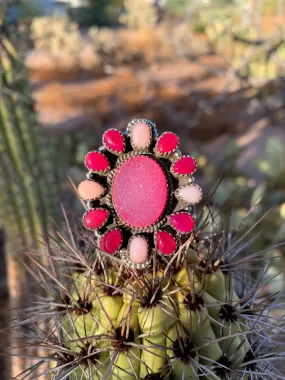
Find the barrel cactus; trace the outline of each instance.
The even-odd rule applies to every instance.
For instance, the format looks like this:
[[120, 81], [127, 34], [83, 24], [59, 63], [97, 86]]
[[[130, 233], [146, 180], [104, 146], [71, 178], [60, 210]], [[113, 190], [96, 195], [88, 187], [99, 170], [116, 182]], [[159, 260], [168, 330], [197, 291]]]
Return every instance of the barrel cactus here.
[[[247, 233], [241, 236], [229, 226], [222, 230], [215, 223], [215, 213], [202, 198], [202, 191], [194, 181], [196, 162], [192, 156], [180, 156], [178, 137], [170, 131], [158, 136], [155, 125], [151, 121], [138, 119], [130, 122], [125, 133], [112, 129], [104, 133], [102, 147], [86, 154], [87, 179], [78, 186], [78, 194], [86, 203], [86, 211], [83, 217], [84, 232], [70, 229], [70, 239], [63, 237], [57, 248], [54, 244], [49, 245], [50, 268], [39, 265], [35, 275], [47, 289], [50, 296], [28, 312], [27, 320], [33, 320], [37, 329], [36, 338], [29, 344], [40, 345], [48, 354], [38, 364], [47, 363], [41, 374], [50, 379], [160, 380], [207, 379], [284, 379], [276, 364], [282, 353], [282, 345], [275, 338], [283, 329], [280, 294], [265, 294], [264, 287], [271, 279], [266, 275], [269, 264], [262, 261], [263, 252], [249, 253], [251, 240], [247, 241]], [[37, 262], [36, 256], [30, 254], [31, 261]], [[43, 318], [49, 323], [41, 327]], [[34, 367], [29, 371], [32, 379]]]

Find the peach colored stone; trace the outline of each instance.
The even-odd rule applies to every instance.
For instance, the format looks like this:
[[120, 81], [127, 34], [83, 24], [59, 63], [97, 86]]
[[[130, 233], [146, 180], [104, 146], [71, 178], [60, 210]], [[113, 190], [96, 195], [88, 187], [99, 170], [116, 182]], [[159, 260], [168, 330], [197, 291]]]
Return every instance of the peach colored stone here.
[[198, 204], [202, 197], [202, 191], [200, 187], [196, 185], [191, 184], [189, 185], [179, 189], [178, 193], [180, 198], [184, 201], [191, 204]]
[[94, 181], [88, 180], [84, 180], [79, 184], [78, 188], [78, 192], [81, 198], [85, 200], [89, 200], [96, 199], [100, 198], [104, 193], [105, 189], [102, 185]]
[[131, 134], [132, 132], [132, 143], [133, 147], [141, 149], [141, 148], [145, 148], [149, 145], [151, 134], [150, 127], [145, 123], [140, 122], [140, 123], [133, 124]]
[[147, 258], [148, 252], [148, 244], [146, 239], [140, 236], [135, 236], [137, 237], [133, 237], [130, 243], [129, 249], [130, 259], [135, 263], [140, 263], [144, 262]]

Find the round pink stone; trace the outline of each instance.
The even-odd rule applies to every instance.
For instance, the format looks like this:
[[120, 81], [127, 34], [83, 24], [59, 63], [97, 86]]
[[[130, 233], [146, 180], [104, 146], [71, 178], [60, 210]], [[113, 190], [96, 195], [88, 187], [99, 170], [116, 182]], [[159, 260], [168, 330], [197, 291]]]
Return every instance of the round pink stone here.
[[157, 222], [162, 216], [166, 206], [168, 195], [168, 189], [167, 180], [163, 170], [159, 163], [150, 157], [141, 155], [133, 157], [123, 163], [119, 168], [114, 178], [113, 185], [113, 203], [117, 213], [121, 220], [132, 227], [139, 228], [143, 228], [151, 225]]
[[140, 263], [144, 262], [147, 258], [148, 252], [148, 245], [147, 241], [144, 237], [138, 236], [134, 236], [131, 240], [129, 247], [129, 253], [131, 261], [135, 263]]
[[148, 124], [140, 122], [135, 124], [132, 127], [131, 133], [132, 141], [132, 146], [139, 149], [148, 147], [150, 143], [151, 134], [151, 130]]

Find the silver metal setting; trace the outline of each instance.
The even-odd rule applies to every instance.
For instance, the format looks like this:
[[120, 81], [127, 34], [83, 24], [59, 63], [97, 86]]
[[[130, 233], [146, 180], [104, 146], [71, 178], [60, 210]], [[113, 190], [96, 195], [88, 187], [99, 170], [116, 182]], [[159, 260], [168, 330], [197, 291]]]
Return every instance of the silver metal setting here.
[[[203, 193], [201, 187], [195, 184], [195, 179], [192, 175], [197, 171], [197, 162], [195, 158], [190, 155], [182, 155], [179, 149], [180, 140], [177, 135], [177, 146], [172, 151], [161, 153], [156, 149], [161, 138], [168, 133], [172, 133], [176, 136], [174, 132], [164, 132], [159, 136], [155, 124], [147, 119], [138, 119], [130, 120], [124, 133], [114, 128], [107, 130], [102, 136], [103, 145], [98, 148], [87, 153], [84, 159], [84, 164], [88, 171], [86, 175], [87, 179], [100, 183], [100, 180], [92, 179], [92, 174], [96, 174], [107, 180], [107, 184], [103, 185], [105, 192], [99, 197], [86, 201], [87, 210], [83, 216], [82, 220], [84, 227], [95, 234], [100, 249], [102, 239], [105, 235], [113, 230], [118, 230], [121, 234], [121, 242], [120, 246], [114, 253], [110, 253], [110, 256], [120, 257], [128, 268], [143, 269], [151, 265], [152, 258], [156, 253], [165, 259], [172, 256], [177, 250], [181, 243], [180, 238], [184, 235], [192, 234], [195, 227], [195, 221], [192, 208], [193, 204], [186, 201], [179, 195], [179, 191], [191, 184], [198, 187], [201, 193], [201, 197], [197, 203], [202, 199]], [[128, 160], [137, 156], [147, 156], [158, 163], [162, 169], [164, 173], [167, 186], [167, 201], [162, 214], [152, 225], [145, 227], [136, 227], [129, 225], [123, 220], [120, 217], [113, 202], [113, 183], [116, 175], [122, 164]], [[132, 239], [137, 236], [140, 236], [146, 239], [148, 243], [148, 256], [144, 263], [134, 263], [130, 258], [130, 246]], [[132, 132], [133, 128], [137, 123], [146, 123], [150, 130], [150, 137], [147, 145], [143, 148], [138, 148], [134, 145]], [[186, 214], [194, 219], [194, 227], [192, 231], [184, 233], [176, 229], [171, 222], [171, 215], [182, 214]], [[102, 224], [95, 229], [89, 228], [83, 223], [87, 213], [97, 209], [102, 209], [108, 213], [106, 218]], [[163, 254], [157, 247], [157, 235], [158, 231], [166, 233], [174, 239], [176, 244], [175, 249], [171, 254]], [[101, 171], [94, 171], [86, 166], [86, 156], [92, 152], [97, 153], [104, 156], [108, 163], [108, 168]], [[109, 130], [114, 130], [120, 134], [123, 140], [124, 145], [124, 149], [120, 152], [112, 150], [104, 142], [105, 135]], [[174, 171], [174, 167], [177, 162], [184, 157], [190, 157], [196, 162], [196, 168], [191, 174], [179, 174]], [[152, 234], [151, 238], [154, 242], [154, 249], [150, 245], [150, 240], [141, 234], [148, 233]], [[126, 246], [122, 245], [127, 231], [132, 235], [129, 239]], [[167, 231], [163, 227], [169, 225], [174, 229], [173, 233]], [[112, 160], [107, 151], [113, 155]], [[126, 148], [131, 150], [126, 152]], [[178, 211], [174, 211], [176, 206]], [[102, 227], [106, 227], [103, 232]], [[95, 205], [91, 204], [95, 201]]]

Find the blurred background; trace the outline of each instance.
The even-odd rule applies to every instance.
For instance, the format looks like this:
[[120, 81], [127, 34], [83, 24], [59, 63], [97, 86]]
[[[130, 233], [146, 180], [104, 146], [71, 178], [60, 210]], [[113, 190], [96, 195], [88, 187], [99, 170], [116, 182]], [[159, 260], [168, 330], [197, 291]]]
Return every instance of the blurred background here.
[[[68, 177], [76, 184], [85, 177], [84, 157], [87, 152], [100, 146], [102, 133], [108, 128], [124, 129], [132, 118], [147, 118], [155, 122], [160, 132], [170, 130], [179, 134], [182, 152], [196, 156], [200, 169], [195, 178], [205, 191], [205, 201], [215, 207], [223, 224], [230, 219], [231, 228], [247, 229], [260, 220], [251, 250], [259, 251], [270, 247], [268, 255], [280, 257], [271, 272], [276, 276], [266, 290], [273, 293], [284, 289], [284, 276], [279, 272], [284, 266], [284, 250], [282, 244], [285, 232], [285, 0], [21, 0], [1, 1], [0, 87], [0, 229], [0, 327], [12, 319], [7, 312], [10, 301], [10, 308], [21, 308], [31, 301], [35, 292], [23, 265], [24, 257], [15, 254], [26, 249], [43, 250], [42, 238], [62, 225], [62, 204], [71, 218], [82, 214], [82, 206], [77, 200]], [[0, 379], [9, 379], [11, 360], [6, 357], [9, 334], [3, 334], [0, 346]], [[24, 364], [18, 360], [13, 369], [15, 375]], [[216, 186], [215, 200], [209, 198]], [[261, 217], [270, 210], [265, 219]]]

